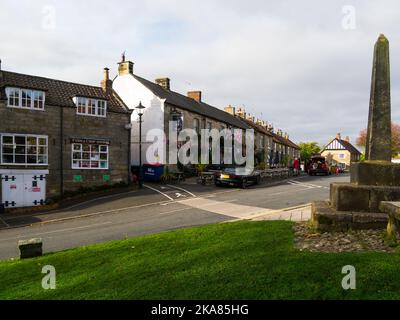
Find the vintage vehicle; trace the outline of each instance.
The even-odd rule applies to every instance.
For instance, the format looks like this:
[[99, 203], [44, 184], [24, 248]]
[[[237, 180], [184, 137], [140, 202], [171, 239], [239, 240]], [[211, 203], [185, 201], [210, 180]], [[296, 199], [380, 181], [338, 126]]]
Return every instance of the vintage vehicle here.
[[245, 168], [226, 168], [220, 173], [215, 174], [215, 186], [226, 185], [235, 186], [239, 187], [244, 188], [252, 184], [259, 184], [261, 180], [261, 173], [257, 170], [253, 170]]
[[316, 156], [312, 157], [307, 169], [309, 175], [316, 175], [321, 174], [326, 176], [331, 174], [329, 166], [326, 161], [325, 157], [319, 156]]

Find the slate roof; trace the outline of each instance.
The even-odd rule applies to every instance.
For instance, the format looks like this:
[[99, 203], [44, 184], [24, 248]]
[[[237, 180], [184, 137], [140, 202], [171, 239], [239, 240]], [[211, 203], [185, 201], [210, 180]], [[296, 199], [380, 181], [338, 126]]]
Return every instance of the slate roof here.
[[205, 117], [212, 118], [219, 121], [230, 125], [237, 128], [244, 129], [248, 129], [250, 128], [247, 124], [230, 114], [222, 110], [212, 106], [203, 102], [198, 102], [195, 100], [186, 96], [173, 91], [167, 90], [155, 83], [135, 75], [132, 76], [157, 96], [165, 100], [169, 104], [177, 107], [200, 115]]
[[277, 142], [299, 150], [300, 148], [299, 146], [290, 140], [283, 137], [275, 133], [273, 133], [273, 139]]
[[6, 99], [5, 87], [12, 86], [20, 88], [40, 90], [46, 92], [46, 105], [60, 106], [65, 107], [76, 107], [72, 99], [74, 96], [80, 96], [107, 100], [107, 112], [126, 113], [130, 113], [130, 111], [113, 89], [109, 95], [100, 87], [93, 86], [52, 79], [6, 71], [0, 71], [0, 99]]
[[242, 118], [239, 117], [240, 120], [244, 122], [249, 126], [256, 130], [261, 132], [266, 135], [271, 136], [273, 136], [273, 133], [269, 131], [265, 128], [264, 127], [253, 122], [249, 120]]

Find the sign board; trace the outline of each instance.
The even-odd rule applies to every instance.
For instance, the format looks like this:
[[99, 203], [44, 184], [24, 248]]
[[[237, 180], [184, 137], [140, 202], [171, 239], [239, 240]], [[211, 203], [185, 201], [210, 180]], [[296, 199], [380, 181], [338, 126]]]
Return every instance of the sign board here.
[[106, 145], [110, 145], [110, 141], [108, 140], [95, 139], [85, 138], [71, 138], [71, 143], [89, 144], [97, 144]]

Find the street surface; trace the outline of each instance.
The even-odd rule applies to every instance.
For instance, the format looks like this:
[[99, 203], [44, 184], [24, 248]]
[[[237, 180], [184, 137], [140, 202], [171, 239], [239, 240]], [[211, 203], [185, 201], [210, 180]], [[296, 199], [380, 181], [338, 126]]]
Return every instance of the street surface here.
[[[300, 207], [316, 200], [327, 200], [329, 196], [329, 185], [333, 182], [349, 182], [349, 175], [328, 176], [312, 177], [305, 176], [284, 181], [279, 184], [271, 186], [262, 185], [250, 187], [244, 190], [235, 188], [222, 188], [213, 186], [204, 186], [189, 182], [171, 185], [146, 184], [143, 190], [135, 191], [122, 195], [114, 195], [91, 201], [55, 212], [29, 217], [0, 217], [0, 259], [7, 259], [18, 256], [19, 252], [17, 246], [18, 240], [42, 237], [44, 252], [50, 252], [63, 250], [80, 246], [154, 233], [186, 227], [202, 225], [240, 219], [262, 219], [269, 215], [270, 219], [279, 219], [280, 215], [275, 214], [283, 209], [293, 207]], [[303, 220], [308, 217], [299, 216], [296, 220]]]

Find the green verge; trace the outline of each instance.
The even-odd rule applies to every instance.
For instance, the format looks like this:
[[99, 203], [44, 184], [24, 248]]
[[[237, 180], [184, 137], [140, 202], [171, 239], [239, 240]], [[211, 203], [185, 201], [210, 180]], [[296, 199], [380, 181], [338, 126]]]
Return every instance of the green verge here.
[[[333, 254], [302, 252], [294, 249], [292, 223], [283, 221], [267, 222], [243, 222], [217, 224], [168, 232], [74, 249], [48, 255], [38, 258], [27, 260], [4, 261], [0, 263], [0, 299], [400, 299], [400, 254], [372, 253], [349, 253]], [[57, 290], [43, 290], [41, 286], [42, 277], [41, 270], [44, 265], [53, 265], [57, 272]], [[342, 290], [341, 281], [344, 276], [341, 271], [344, 265], [354, 265], [357, 271], [357, 289], [348, 291]]]

